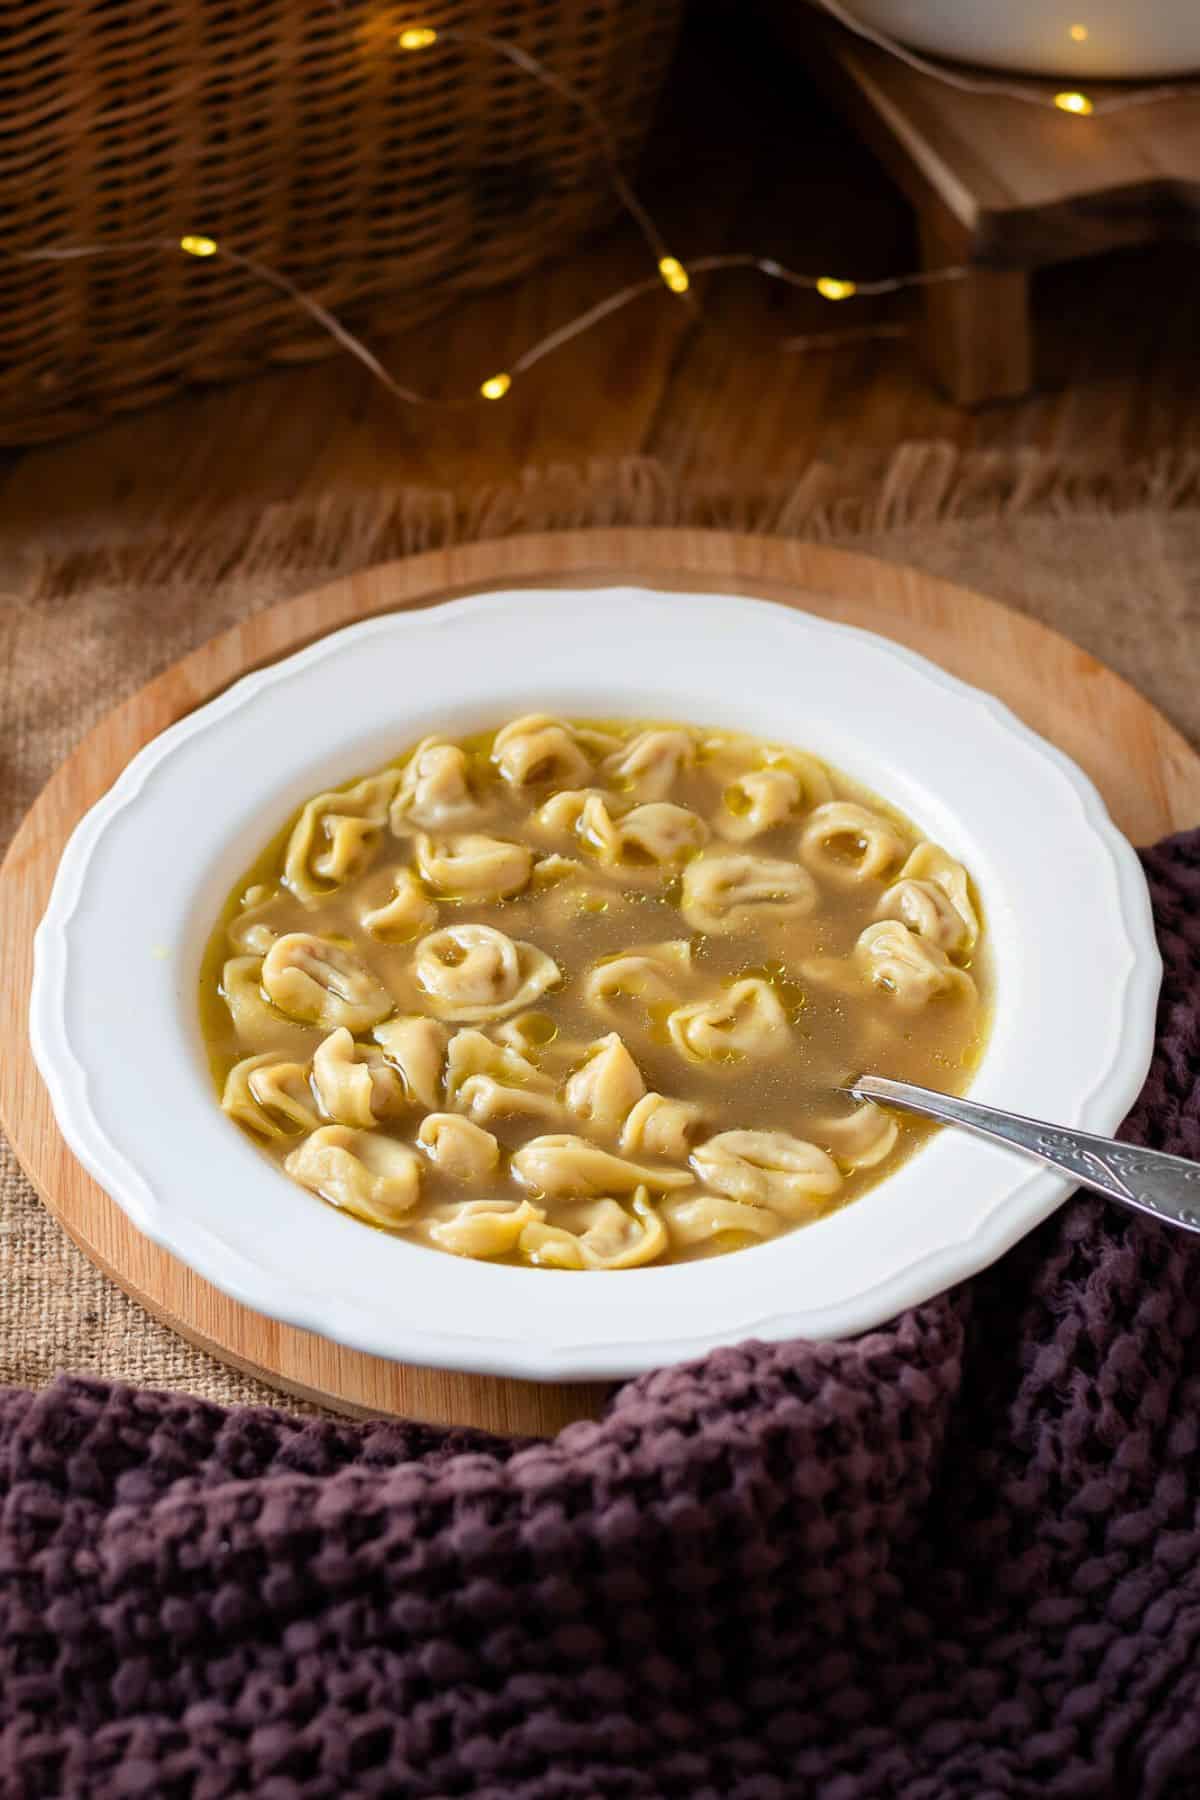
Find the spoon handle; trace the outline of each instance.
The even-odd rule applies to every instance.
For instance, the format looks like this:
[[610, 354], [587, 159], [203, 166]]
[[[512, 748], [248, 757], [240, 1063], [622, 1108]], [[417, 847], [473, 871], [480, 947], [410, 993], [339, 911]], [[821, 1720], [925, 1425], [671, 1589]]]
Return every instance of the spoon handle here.
[[947, 1095], [883, 1077], [864, 1075], [844, 1090], [861, 1100], [871, 1100], [960, 1127], [1029, 1155], [1073, 1178], [1077, 1183], [1119, 1203], [1195, 1233], [1200, 1233], [1200, 1163], [1080, 1131], [1062, 1128], [961, 1097]]

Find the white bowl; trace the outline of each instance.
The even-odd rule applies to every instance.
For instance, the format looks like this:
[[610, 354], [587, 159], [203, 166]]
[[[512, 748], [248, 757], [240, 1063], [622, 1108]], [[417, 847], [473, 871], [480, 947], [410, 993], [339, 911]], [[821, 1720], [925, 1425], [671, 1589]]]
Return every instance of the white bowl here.
[[257, 851], [310, 793], [376, 767], [429, 730], [468, 731], [537, 707], [581, 715], [654, 716], [736, 727], [811, 749], [895, 803], [972, 870], [986, 908], [998, 983], [992, 1036], [972, 1091], [997, 1104], [1099, 1132], [1115, 1129], [1137, 1096], [1150, 1060], [1160, 968], [1141, 866], [1081, 772], [995, 701], [884, 639], [773, 604], [729, 597], [609, 590], [496, 594], [360, 623], [244, 680], [146, 746], [70, 838], [37, 939], [31, 1019], [34, 1052], [69, 1147], [142, 1231], [242, 1303], [350, 1346], [406, 1362], [550, 1380], [621, 1377], [749, 1337], [833, 1336], [867, 1329], [982, 1268], [1054, 1209], [1069, 1185], [1049, 1172], [961, 1134], [943, 1133], [865, 1197], [811, 1227], [722, 1259], [618, 1273], [560, 1274], [456, 1259], [365, 1228], [292, 1184], [217, 1109], [196, 1015], [202, 946], [226, 893]]
[[930, 55], [1036, 74], [1138, 80], [1195, 74], [1200, 67], [1200, 9], [1195, 0], [848, 0], [847, 9], [861, 22]]

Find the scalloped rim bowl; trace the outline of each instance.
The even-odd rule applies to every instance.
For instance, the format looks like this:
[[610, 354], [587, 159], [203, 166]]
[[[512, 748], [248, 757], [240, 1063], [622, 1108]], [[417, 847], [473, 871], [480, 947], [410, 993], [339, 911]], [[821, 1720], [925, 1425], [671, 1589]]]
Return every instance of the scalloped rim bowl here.
[[196, 1009], [204, 940], [230, 885], [306, 796], [380, 765], [427, 732], [477, 729], [534, 708], [590, 716], [648, 716], [735, 727], [812, 750], [897, 805], [972, 871], [987, 910], [996, 986], [993, 1032], [971, 1092], [1002, 1106], [1099, 1132], [1114, 1131], [1137, 1097], [1150, 1061], [1160, 968], [1142, 868], [1086, 777], [998, 702], [885, 639], [765, 601], [613, 588], [492, 594], [355, 624], [244, 680], [146, 745], [70, 838], [37, 939], [30, 1023], [34, 1052], [70, 1149], [142, 1231], [244, 1305], [360, 1350], [415, 1364], [537, 1379], [618, 1378], [750, 1337], [838, 1336], [870, 1328], [984, 1267], [1058, 1206], [1070, 1188], [1060, 1177], [964, 1134], [943, 1133], [858, 1201], [810, 1227], [721, 1259], [618, 1273], [568, 1275], [455, 1259], [366, 1228], [293, 1185], [219, 1112], [208, 1073]]

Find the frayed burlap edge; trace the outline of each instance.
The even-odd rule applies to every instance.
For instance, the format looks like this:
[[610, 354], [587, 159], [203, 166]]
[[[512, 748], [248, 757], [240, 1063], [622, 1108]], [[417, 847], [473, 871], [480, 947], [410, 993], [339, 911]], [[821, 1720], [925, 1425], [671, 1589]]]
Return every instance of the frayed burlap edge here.
[[1036, 450], [963, 452], [947, 442], [926, 442], [811, 464], [800, 477], [746, 492], [724, 477], [674, 473], [654, 459], [636, 457], [525, 470], [507, 482], [483, 485], [465, 492], [407, 486], [370, 496], [330, 494], [316, 501], [276, 503], [260, 511], [235, 507], [215, 530], [210, 516], [124, 543], [107, 542], [61, 554], [34, 552], [28, 592], [36, 599], [64, 597], [97, 584], [131, 590], [184, 582], [211, 588], [266, 575], [279, 582], [346, 572], [426, 550], [531, 532], [603, 526], [682, 526], [831, 541], [957, 520], [1001, 518], [1027, 512], [1109, 513], [1149, 508], [1160, 512], [1200, 503], [1200, 453], [1165, 453], [1137, 463], [1059, 458]]

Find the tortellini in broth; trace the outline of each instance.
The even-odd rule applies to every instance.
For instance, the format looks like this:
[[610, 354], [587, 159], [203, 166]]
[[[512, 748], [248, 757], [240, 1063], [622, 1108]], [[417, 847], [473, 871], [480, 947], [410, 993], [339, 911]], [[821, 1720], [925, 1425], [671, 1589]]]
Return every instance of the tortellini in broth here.
[[612, 1273], [766, 1244], [854, 1199], [914, 1149], [929, 1128], [843, 1095], [848, 1080], [869, 1069], [953, 1091], [966, 1085], [983, 1044], [988, 1000], [986, 927], [966, 869], [885, 805], [806, 752], [741, 734], [662, 722], [593, 723], [540, 712], [476, 738], [430, 735], [392, 766], [311, 799], [240, 882], [211, 939], [202, 974], [202, 1018], [224, 1111], [298, 1185], [297, 1204], [328, 1204], [365, 1223], [443, 1253], [560, 1271]]

